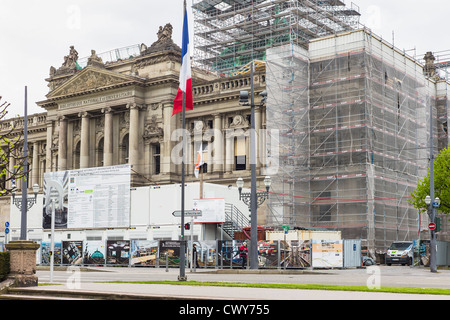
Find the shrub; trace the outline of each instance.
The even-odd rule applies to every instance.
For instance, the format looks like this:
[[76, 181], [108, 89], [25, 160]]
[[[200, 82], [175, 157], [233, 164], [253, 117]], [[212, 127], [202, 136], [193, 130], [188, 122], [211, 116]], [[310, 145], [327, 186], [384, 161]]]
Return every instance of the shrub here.
[[10, 271], [10, 256], [9, 252], [0, 252], [0, 281], [3, 281], [9, 273]]

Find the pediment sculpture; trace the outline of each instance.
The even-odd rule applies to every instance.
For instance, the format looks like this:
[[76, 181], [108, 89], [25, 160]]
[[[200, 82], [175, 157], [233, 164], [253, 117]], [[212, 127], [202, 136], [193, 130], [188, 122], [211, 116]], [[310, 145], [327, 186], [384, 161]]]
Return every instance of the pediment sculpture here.
[[73, 94], [96, 89], [110, 86], [123, 83], [129, 81], [129, 80], [106, 73], [102, 72], [98, 72], [91, 69], [84, 69], [80, 74], [73, 77], [73, 78], [51, 93], [52, 96], [57, 96]]

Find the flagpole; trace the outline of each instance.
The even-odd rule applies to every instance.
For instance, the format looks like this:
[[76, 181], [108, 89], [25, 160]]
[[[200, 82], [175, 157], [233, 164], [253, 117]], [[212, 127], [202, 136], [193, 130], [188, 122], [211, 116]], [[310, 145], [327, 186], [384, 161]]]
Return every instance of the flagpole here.
[[[182, 107], [182, 128], [183, 132], [182, 139], [182, 174], [181, 185], [182, 183], [181, 190], [181, 233], [180, 256], [180, 274], [178, 278], [179, 281], [188, 281], [185, 272], [185, 248], [186, 248], [184, 235], [185, 215], [185, 144], [186, 140], [185, 123], [185, 112], [186, 98], [186, 94], [183, 90]], [[186, 13], [186, 0], [184, 0], [183, 20]], [[190, 54], [189, 52], [186, 54]]]

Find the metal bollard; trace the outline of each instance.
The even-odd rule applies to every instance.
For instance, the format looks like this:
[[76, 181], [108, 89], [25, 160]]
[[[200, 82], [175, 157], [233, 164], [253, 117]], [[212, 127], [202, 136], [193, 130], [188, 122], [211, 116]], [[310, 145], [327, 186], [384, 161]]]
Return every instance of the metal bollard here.
[[193, 255], [193, 272], [196, 272], [197, 258], [197, 252], [195, 251]]
[[165, 253], [166, 259], [166, 272], [169, 272], [168, 268], [169, 264], [168, 256], [168, 252]]

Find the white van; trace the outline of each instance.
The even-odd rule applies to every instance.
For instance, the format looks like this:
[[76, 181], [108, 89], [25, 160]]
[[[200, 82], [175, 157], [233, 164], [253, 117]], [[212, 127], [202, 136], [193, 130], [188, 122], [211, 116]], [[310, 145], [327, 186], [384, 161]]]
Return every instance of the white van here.
[[413, 242], [409, 241], [397, 241], [393, 242], [387, 251], [385, 261], [388, 266], [392, 264], [412, 265], [413, 261]]

